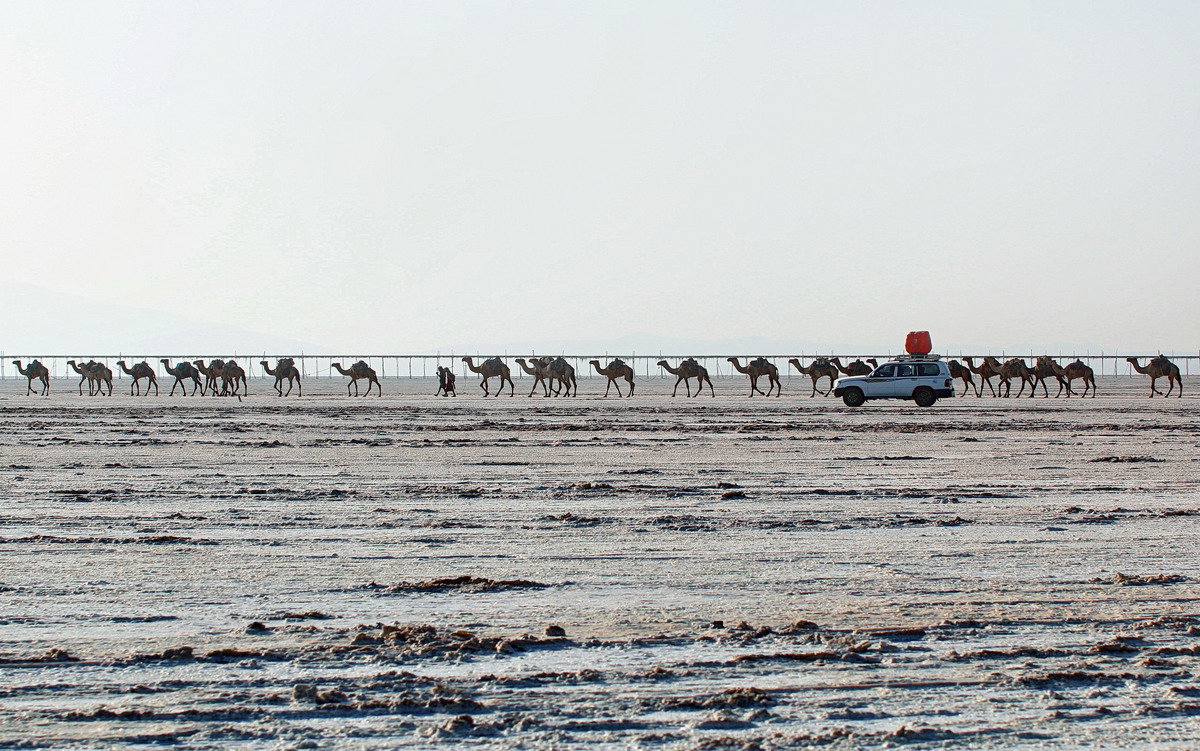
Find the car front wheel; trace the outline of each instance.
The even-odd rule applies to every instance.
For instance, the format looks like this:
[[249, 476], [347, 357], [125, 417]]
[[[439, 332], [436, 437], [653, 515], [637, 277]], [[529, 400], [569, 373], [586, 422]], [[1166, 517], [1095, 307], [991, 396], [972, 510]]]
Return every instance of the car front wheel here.
[[934, 391], [928, 387], [921, 387], [913, 392], [913, 398], [917, 405], [921, 407], [931, 407], [936, 403], [937, 397]]
[[863, 405], [866, 400], [864, 394], [861, 389], [855, 387], [849, 389], [843, 393], [843, 400], [846, 405], [852, 407], [858, 407]]

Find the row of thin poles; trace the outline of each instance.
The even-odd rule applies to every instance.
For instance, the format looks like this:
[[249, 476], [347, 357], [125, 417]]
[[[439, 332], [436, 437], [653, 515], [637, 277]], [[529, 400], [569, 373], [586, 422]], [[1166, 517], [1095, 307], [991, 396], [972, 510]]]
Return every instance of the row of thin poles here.
[[[342, 377], [332, 366], [335, 362], [346, 368], [360, 360], [367, 362], [381, 378], [435, 378], [439, 367], [447, 367], [464, 377], [471, 375], [460, 354], [372, 355], [225, 355], [221, 359], [236, 359], [251, 377], [266, 376], [259, 362], [265, 359], [273, 369], [278, 358], [288, 356], [293, 358], [303, 377]], [[12, 360], [19, 360], [24, 365], [36, 358], [50, 370], [52, 377], [68, 377], [78, 375], [66, 362], [72, 359], [79, 363], [95, 360], [108, 366], [116, 377], [124, 377], [116, 364], [123, 359], [128, 367], [145, 360], [161, 378], [167, 375], [160, 356], [126, 355], [45, 356], [7, 355], [0, 353], [0, 378], [20, 377]], [[1063, 364], [1079, 359], [1091, 366], [1098, 376], [1136, 375], [1125, 357], [1134, 356], [1142, 363], [1156, 355], [1088, 354], [1060, 354], [1055, 358]], [[806, 377], [787, 364], [794, 356], [806, 365], [818, 357], [838, 357], [844, 366], [856, 360], [875, 358], [881, 362], [891, 357], [892, 353], [877, 354], [823, 354], [766, 356], [788, 379]], [[631, 355], [618, 355], [641, 377], [670, 377], [657, 363], [663, 359], [674, 366], [688, 355]], [[725, 355], [693, 356], [715, 378], [726, 378], [739, 375]], [[600, 377], [588, 362], [597, 359], [603, 368], [617, 355], [563, 356], [575, 369], [577, 377]], [[1184, 375], [1190, 375], [1193, 368], [1200, 370], [1200, 354], [1194, 355], [1168, 355]], [[532, 359], [535, 355], [507, 355], [499, 355], [508, 365], [514, 378], [528, 376], [514, 360], [518, 357]], [[181, 355], [167, 358], [173, 366], [181, 361], [212, 360], [211, 356]], [[492, 355], [471, 355], [477, 366]], [[1017, 355], [1003, 352], [993, 355], [1002, 361]], [[738, 359], [743, 366], [756, 357], [742, 355]], [[1023, 356], [1031, 366], [1037, 355]], [[970, 355], [978, 362], [984, 355]]]

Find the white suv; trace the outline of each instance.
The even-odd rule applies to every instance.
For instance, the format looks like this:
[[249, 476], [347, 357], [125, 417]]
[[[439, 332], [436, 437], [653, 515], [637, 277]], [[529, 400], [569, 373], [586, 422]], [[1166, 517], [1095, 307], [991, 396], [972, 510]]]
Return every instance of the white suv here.
[[931, 407], [939, 397], [955, 397], [953, 381], [946, 363], [942, 362], [939, 355], [913, 355], [898, 357], [893, 361], [878, 366], [870, 375], [839, 378], [834, 385], [833, 395], [841, 397], [847, 406], [857, 407], [872, 399], [894, 398], [914, 400], [921, 407]]

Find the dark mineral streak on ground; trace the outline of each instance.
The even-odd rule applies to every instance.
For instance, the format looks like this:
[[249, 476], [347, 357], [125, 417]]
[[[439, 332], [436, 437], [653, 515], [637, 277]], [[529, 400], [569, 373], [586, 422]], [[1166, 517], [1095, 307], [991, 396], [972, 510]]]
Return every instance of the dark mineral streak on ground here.
[[634, 399], [468, 399], [473, 383], [461, 380], [456, 400], [434, 400], [432, 381], [386, 381], [384, 399], [339, 398], [340, 383], [306, 382], [304, 399], [281, 400], [255, 381], [250, 399], [25, 398], [22, 383], [0, 383], [0, 747], [376, 748], [447, 743], [516, 748], [780, 749], [801, 747], [1192, 748], [1200, 743], [1200, 558], [1200, 422], [1191, 400], [1146, 400], [1142, 380], [1103, 377], [1098, 400], [953, 399], [925, 411], [899, 402], [848, 410], [833, 400], [796, 397], [802, 383], [786, 380], [783, 399], [745, 399], [742, 381], [720, 383], [715, 401], [665, 397], [656, 378]]

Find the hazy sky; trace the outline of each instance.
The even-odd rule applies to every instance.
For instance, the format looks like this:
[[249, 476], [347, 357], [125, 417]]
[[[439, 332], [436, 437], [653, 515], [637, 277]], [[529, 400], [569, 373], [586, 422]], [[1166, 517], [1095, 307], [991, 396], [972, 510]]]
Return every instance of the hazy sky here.
[[1200, 230], [1200, 4], [1193, 2], [504, 2], [239, 2], [7, 3], [0, 6], [0, 249], [7, 281], [194, 316], [347, 350], [411, 351], [482, 342], [600, 340], [639, 331], [702, 339], [748, 336], [846, 342], [900, 341], [908, 328], [932, 328], [938, 341], [995, 343], [1085, 341], [1130, 349], [1197, 349]]

